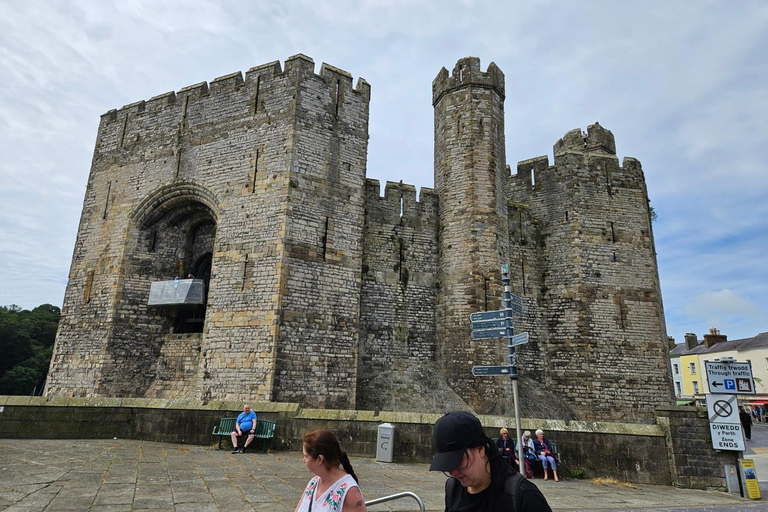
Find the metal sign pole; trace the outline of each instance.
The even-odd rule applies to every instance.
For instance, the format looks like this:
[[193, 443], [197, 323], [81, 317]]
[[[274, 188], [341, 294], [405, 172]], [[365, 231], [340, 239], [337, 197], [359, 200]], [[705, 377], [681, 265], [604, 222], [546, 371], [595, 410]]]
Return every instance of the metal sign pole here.
[[516, 428], [516, 443], [518, 454], [519, 472], [525, 476], [524, 466], [521, 419], [520, 415], [519, 400], [518, 375], [515, 346], [512, 341], [514, 337], [514, 328], [512, 318], [512, 309], [513, 307], [508, 266], [505, 264], [501, 266], [502, 276], [502, 282], [504, 287], [503, 298], [508, 331], [507, 335], [509, 355], [510, 377], [512, 381]]
[[524, 465], [521, 421], [519, 403], [518, 374], [516, 352], [515, 346], [529, 342], [529, 334], [525, 332], [518, 335], [514, 335], [513, 313], [523, 314], [522, 298], [511, 294], [508, 264], [501, 265], [502, 281], [504, 286], [503, 297], [504, 309], [493, 311], [483, 311], [470, 314], [470, 320], [471, 336], [473, 340], [496, 338], [506, 338], [508, 342], [509, 361], [507, 366], [473, 366], [472, 371], [473, 376], [501, 376], [508, 375], [512, 381], [514, 406], [515, 412], [519, 470], [524, 475]]

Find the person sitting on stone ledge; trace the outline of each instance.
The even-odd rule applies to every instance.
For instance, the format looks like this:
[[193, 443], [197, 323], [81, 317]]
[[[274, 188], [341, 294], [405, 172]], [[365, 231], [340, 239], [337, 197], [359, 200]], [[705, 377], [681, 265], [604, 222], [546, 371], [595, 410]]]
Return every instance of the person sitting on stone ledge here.
[[[243, 453], [253, 440], [255, 435], [257, 419], [256, 413], [250, 410], [249, 404], [245, 404], [243, 408], [243, 412], [239, 414], [236, 421], [235, 430], [231, 433], [231, 437], [233, 448], [232, 453]], [[244, 445], [240, 448], [238, 448], [238, 438], [246, 438]]]
[[499, 430], [501, 436], [496, 442], [499, 452], [502, 457], [507, 457], [510, 464], [514, 464], [516, 460], [516, 453], [513, 448], [513, 444], [508, 435], [508, 431], [505, 427]]
[[544, 475], [544, 480], [548, 480], [548, 468], [551, 466], [555, 482], [559, 482], [557, 471], [557, 461], [554, 453], [551, 448], [549, 440], [545, 438], [543, 430], [539, 429], [535, 431], [537, 437], [534, 441], [534, 447], [536, 454], [542, 463]]

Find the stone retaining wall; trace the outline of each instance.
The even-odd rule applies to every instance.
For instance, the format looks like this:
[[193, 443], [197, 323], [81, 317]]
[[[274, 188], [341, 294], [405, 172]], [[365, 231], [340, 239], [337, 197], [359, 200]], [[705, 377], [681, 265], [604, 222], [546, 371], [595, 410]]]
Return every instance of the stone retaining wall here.
[[[621, 481], [708, 489], [725, 487], [723, 464], [736, 464], [736, 452], [717, 452], [711, 449], [706, 415], [687, 407], [671, 407], [659, 411], [659, 425], [569, 421], [522, 418], [522, 428], [533, 431], [541, 427], [550, 440], [557, 442], [561, 456], [561, 474], [567, 477], [573, 470], [581, 470], [584, 478], [613, 477]], [[124, 438], [206, 445], [213, 445], [218, 441], [210, 433], [221, 417], [234, 416], [241, 410], [242, 403], [123, 398], [59, 398], [0, 396], [0, 438]], [[337, 434], [346, 450], [352, 455], [375, 457], [378, 426], [383, 423], [395, 424], [395, 461], [421, 461], [426, 464], [431, 458], [432, 425], [441, 415], [432, 414], [339, 410], [303, 409], [298, 404], [251, 402], [251, 407], [262, 418], [277, 421], [276, 437], [268, 444], [271, 450], [300, 452], [302, 433], [318, 428], [329, 428]], [[514, 430], [514, 419], [496, 416], [479, 416], [489, 437], [498, 437], [498, 430], [503, 426]]]

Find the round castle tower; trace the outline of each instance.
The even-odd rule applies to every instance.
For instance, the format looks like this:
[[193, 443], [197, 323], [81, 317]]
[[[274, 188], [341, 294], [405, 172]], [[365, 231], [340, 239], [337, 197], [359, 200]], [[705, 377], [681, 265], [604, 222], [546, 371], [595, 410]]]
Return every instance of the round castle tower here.
[[435, 121], [435, 185], [439, 198], [439, 254], [436, 311], [436, 334], [438, 362], [449, 384], [471, 406], [479, 412], [498, 413], [507, 407], [497, 399], [501, 382], [497, 379], [476, 379], [471, 374], [472, 365], [507, 364], [499, 358], [507, 352], [500, 349], [500, 339], [471, 341], [469, 314], [473, 312], [499, 309], [501, 289], [500, 262], [507, 262], [508, 244], [506, 194], [506, 163], [504, 139], [504, 74], [493, 62], [485, 73], [481, 71], [479, 58], [468, 57], [458, 61], [451, 75], [443, 68], [433, 82], [433, 102]]

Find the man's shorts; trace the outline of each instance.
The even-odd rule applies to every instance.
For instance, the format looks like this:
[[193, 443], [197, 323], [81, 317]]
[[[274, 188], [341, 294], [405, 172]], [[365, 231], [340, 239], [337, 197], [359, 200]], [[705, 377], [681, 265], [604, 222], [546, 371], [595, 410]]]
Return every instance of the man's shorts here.
[[[255, 434], [255, 431], [253, 432], [248, 431], [250, 430], [245, 430], [241, 429], [242, 433], [242, 435], [246, 436]], [[237, 436], [240, 437], [240, 434], [239, 436], [236, 430], [232, 432]]]

